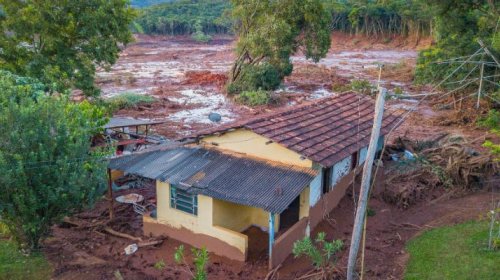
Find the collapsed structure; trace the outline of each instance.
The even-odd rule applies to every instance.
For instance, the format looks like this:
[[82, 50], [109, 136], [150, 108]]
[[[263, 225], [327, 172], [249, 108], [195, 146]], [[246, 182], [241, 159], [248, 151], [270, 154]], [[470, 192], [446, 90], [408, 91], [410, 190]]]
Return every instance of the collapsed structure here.
[[[183, 139], [192, 141], [184, 146], [172, 147], [114, 159], [109, 166], [113, 174], [130, 173], [156, 180], [157, 211], [143, 215], [144, 235], [166, 235], [197, 247], [204, 247], [217, 254], [240, 261], [247, 260], [249, 249], [249, 236], [244, 234], [249, 227], [256, 226], [266, 232], [269, 241], [267, 246], [270, 268], [274, 267], [283, 261], [291, 253], [294, 242], [308, 235], [339, 202], [365, 159], [373, 122], [374, 102], [368, 97], [350, 93], [321, 99], [302, 105], [288, 108], [252, 119], [237, 122], [200, 132]], [[384, 135], [398, 123], [399, 115], [395, 113], [385, 113], [380, 137], [378, 144], [381, 150]]]

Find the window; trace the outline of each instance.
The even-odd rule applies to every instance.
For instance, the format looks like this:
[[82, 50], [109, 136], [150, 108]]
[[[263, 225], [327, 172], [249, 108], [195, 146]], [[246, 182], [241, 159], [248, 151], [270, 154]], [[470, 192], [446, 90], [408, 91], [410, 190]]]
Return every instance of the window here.
[[176, 209], [177, 209], [190, 214], [197, 215], [198, 206], [198, 202], [197, 195], [193, 194], [189, 194], [189, 193], [183, 190], [179, 189], [174, 186], [170, 186], [170, 207]]
[[352, 154], [351, 166], [351, 170], [353, 170], [357, 167], [358, 163], [358, 153], [357, 151]]
[[323, 169], [323, 182], [322, 180], [323, 186], [323, 194], [329, 192], [331, 184], [331, 180], [332, 168], [330, 167]]

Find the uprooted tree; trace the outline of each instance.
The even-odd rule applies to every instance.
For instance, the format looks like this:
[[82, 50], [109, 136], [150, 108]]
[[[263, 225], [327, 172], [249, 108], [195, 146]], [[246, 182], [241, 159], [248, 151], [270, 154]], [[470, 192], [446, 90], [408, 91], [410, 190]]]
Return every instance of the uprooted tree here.
[[230, 73], [230, 83], [227, 90], [231, 93], [239, 93], [245, 91], [260, 90], [272, 90], [277, 88], [284, 77], [292, 73], [293, 67], [290, 56], [300, 51], [308, 58], [316, 62], [325, 56], [330, 46], [330, 23], [331, 15], [324, 8], [321, 0], [279, 0], [275, 1], [259, 0], [232, 0], [233, 9], [232, 14], [235, 26], [235, 32], [238, 37], [236, 52], [237, 56]]
[[28, 250], [37, 249], [41, 238], [47, 235], [52, 224], [59, 221], [65, 216], [93, 203], [102, 193], [105, 186], [105, 162], [101, 160], [102, 152], [91, 150], [91, 138], [105, 123], [103, 110], [85, 102], [77, 104], [71, 102], [64, 96], [60, 97], [46, 94], [46, 86], [33, 79], [17, 76], [5, 71], [0, 71], [0, 174], [0, 222], [6, 225], [17, 242]]

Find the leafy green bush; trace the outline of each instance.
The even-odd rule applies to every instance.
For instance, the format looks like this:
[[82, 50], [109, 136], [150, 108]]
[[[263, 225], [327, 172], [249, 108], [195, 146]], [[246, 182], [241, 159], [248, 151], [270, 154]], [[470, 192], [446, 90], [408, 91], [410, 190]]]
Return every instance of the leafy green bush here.
[[[229, 94], [235, 94], [240, 93], [244, 91], [251, 91], [262, 90], [269, 91], [276, 90], [281, 83], [282, 75], [279, 70], [272, 65], [268, 63], [257, 65], [246, 65], [241, 69], [240, 79], [237, 80], [229, 84], [227, 89]], [[292, 71], [287, 69], [286, 71]]]
[[192, 271], [190, 267], [187, 263], [184, 256], [184, 246], [180, 245], [176, 250], [174, 254], [174, 259], [177, 264], [182, 265], [188, 268], [186, 271], [191, 274], [193, 280], [206, 280], [208, 275], [206, 270], [209, 259], [208, 253], [205, 248], [199, 249], [193, 248], [192, 251], [193, 257], [194, 271]]
[[162, 259], [158, 261], [154, 264], [154, 268], [161, 271], [161, 270], [165, 269], [166, 265], [163, 259]]
[[211, 41], [212, 37], [212, 36], [206, 34], [201, 31], [196, 31], [198, 32], [193, 33], [191, 37], [192, 37], [192, 39], [198, 42], [207, 43]]
[[148, 95], [137, 94], [133, 93], [125, 93], [113, 97], [107, 100], [106, 103], [110, 106], [112, 110], [117, 110], [121, 109], [134, 107], [138, 105], [148, 103], [152, 103], [156, 101], [157, 100], [153, 97]]
[[[478, 121], [478, 125], [486, 128], [490, 129], [491, 132], [496, 134], [500, 136], [500, 112], [496, 110], [493, 109], [488, 112], [488, 115], [484, 118], [483, 118]], [[483, 145], [485, 147], [489, 148], [493, 154], [498, 155], [500, 156], [500, 144], [496, 144], [491, 141], [487, 140]]]
[[203, 31], [203, 27], [201, 21], [197, 21], [196, 25], [195, 23], [195, 28], [196, 32], [191, 35], [192, 39], [198, 42], [207, 43], [213, 38], [211, 36], [204, 33]]
[[330, 242], [325, 240], [326, 236], [325, 232], [319, 232], [313, 244], [313, 242], [310, 237], [303, 237], [305, 238], [294, 243], [292, 252], [296, 258], [302, 256], [307, 256], [315, 267], [323, 272], [323, 279], [333, 279], [332, 273], [333, 273], [335, 261], [334, 254], [341, 250], [343, 246], [343, 242], [340, 240], [334, 240]]
[[352, 80], [350, 84], [351, 89], [356, 92], [367, 95], [371, 95], [374, 92], [375, 88], [368, 80]]
[[500, 111], [498, 111], [494, 109], [493, 109], [489, 111], [487, 116], [478, 120], [478, 125], [492, 130], [496, 132], [500, 132]]
[[107, 154], [102, 151], [91, 149], [91, 137], [100, 131], [106, 122], [104, 110], [87, 102], [74, 103], [64, 96], [51, 96], [47, 94], [40, 94], [38, 83], [26, 83], [27, 80], [0, 70], [0, 155], [0, 212], [1, 222], [7, 226], [10, 233], [18, 245], [30, 250], [39, 248], [40, 241], [50, 232], [50, 227], [65, 216], [90, 206], [102, 195], [106, 180], [106, 163], [101, 158]]
[[258, 91], [247, 91], [243, 92], [236, 97], [236, 101], [239, 103], [250, 106], [256, 106], [269, 104], [271, 99], [271, 96], [269, 92], [261, 90], [256, 90]]

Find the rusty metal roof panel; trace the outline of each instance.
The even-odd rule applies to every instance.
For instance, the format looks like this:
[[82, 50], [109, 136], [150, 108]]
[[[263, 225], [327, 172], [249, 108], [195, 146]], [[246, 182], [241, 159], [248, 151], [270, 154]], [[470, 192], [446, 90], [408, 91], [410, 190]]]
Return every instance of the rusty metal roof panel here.
[[109, 122], [103, 127], [107, 129], [116, 128], [129, 127], [147, 125], [154, 125], [163, 123], [166, 121], [158, 121], [146, 120], [138, 119], [123, 117], [114, 117], [109, 120]]
[[302, 168], [273, 162], [257, 160], [224, 153], [219, 151], [196, 148], [181, 147], [170, 150], [162, 150], [146, 153], [121, 157], [111, 160], [109, 168], [115, 169], [149, 178], [168, 182], [192, 193], [201, 194], [231, 202], [260, 208], [275, 213], [280, 213], [285, 210], [294, 199], [306, 188], [316, 175], [318, 171], [308, 168]]

